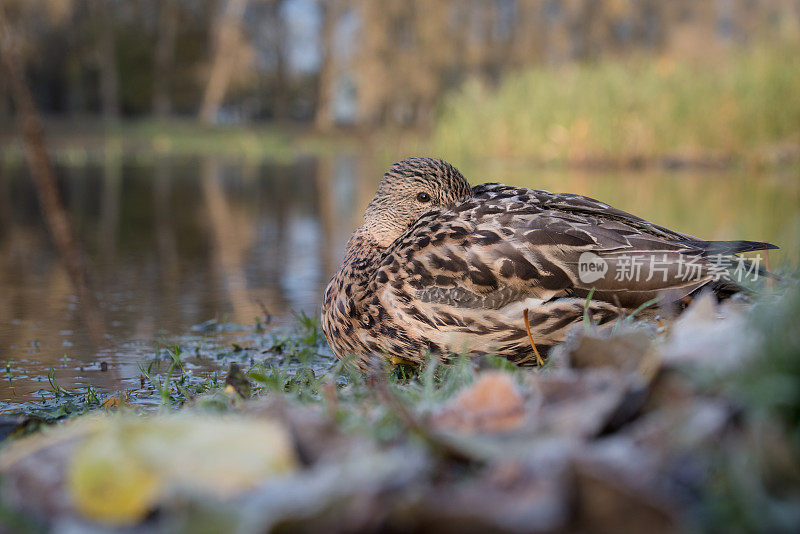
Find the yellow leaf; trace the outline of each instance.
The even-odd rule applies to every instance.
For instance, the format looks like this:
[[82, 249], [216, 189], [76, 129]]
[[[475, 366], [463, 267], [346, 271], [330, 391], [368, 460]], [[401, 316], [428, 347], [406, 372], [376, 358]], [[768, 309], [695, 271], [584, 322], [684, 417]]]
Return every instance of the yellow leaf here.
[[78, 445], [68, 468], [68, 487], [77, 510], [89, 519], [115, 525], [128, 525], [138, 522], [166, 496], [185, 492], [223, 498], [248, 490], [264, 480], [295, 468], [297, 463], [292, 444], [287, 431], [281, 424], [270, 420], [202, 414], [184, 414], [141, 417], [130, 414], [115, 414], [96, 420], [96, 427]]
[[68, 484], [76, 509], [86, 516], [95, 520], [117, 525], [132, 524], [143, 518], [155, 503], [160, 491], [160, 484], [155, 473], [135, 458], [125, 458], [115, 436], [104, 433], [90, 439], [79, 448], [73, 457], [68, 474]]

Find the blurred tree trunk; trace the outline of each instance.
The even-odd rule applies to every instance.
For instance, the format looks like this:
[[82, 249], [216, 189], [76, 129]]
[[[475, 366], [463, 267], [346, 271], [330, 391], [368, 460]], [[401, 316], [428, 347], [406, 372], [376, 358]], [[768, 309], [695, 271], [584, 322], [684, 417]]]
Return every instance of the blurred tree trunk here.
[[387, 6], [380, 5], [370, 0], [360, 0], [358, 4], [361, 18], [361, 31], [358, 57], [356, 61], [359, 123], [369, 129], [379, 124], [385, 119], [389, 88], [391, 82], [391, 56], [393, 51], [390, 36], [391, 23]]
[[110, 0], [95, 0], [96, 7], [99, 20], [99, 33], [96, 51], [100, 77], [100, 95], [103, 118], [110, 121], [118, 121], [120, 114], [119, 89], [119, 80], [114, 31], [114, 18], [108, 4]]
[[84, 14], [77, 14], [77, 8], [70, 18], [70, 25], [73, 30], [67, 33], [67, 48], [72, 51], [66, 62], [64, 86], [65, 85], [67, 96], [66, 100], [68, 113], [74, 117], [86, 112], [87, 105], [86, 90], [83, 77], [84, 71], [84, 65], [86, 61], [85, 52], [82, 48], [81, 38], [87, 31]]
[[274, 2], [274, 34], [273, 43], [276, 60], [275, 73], [275, 119], [279, 121], [287, 120], [289, 114], [289, 93], [290, 89], [289, 84], [288, 61], [288, 39], [286, 22], [281, 12], [283, 2], [279, 0]]
[[172, 105], [170, 85], [171, 73], [175, 65], [175, 44], [177, 32], [177, 19], [178, 15], [174, 0], [161, 0], [158, 16], [157, 31], [157, 38], [155, 46], [155, 57], [153, 99], [153, 111], [156, 116], [163, 117], [169, 116], [172, 112]]
[[474, 53], [475, 57], [475, 74], [476, 78], [481, 79], [488, 85], [493, 85], [496, 80], [492, 75], [493, 57], [496, 56], [496, 42], [494, 35], [497, 24], [498, 15], [497, 11], [498, 7], [495, 2], [484, 2], [480, 4], [480, 9], [477, 14], [480, 25], [480, 30]]
[[67, 98], [67, 107], [69, 114], [75, 117], [86, 111], [86, 105], [85, 104], [86, 100], [82, 77], [82, 66], [78, 60], [70, 60], [67, 66], [66, 80]]
[[537, 0], [518, 0], [517, 11], [513, 25], [513, 30], [511, 50], [511, 67], [516, 69], [523, 68], [532, 64], [542, 62], [544, 58], [544, 52], [548, 28], [546, 13], [546, 4]]
[[639, 5], [640, 15], [640, 42], [646, 47], [650, 49], [662, 49], [665, 41], [665, 10], [663, 4], [657, 0], [645, 0]]
[[79, 299], [81, 308], [87, 328], [94, 343], [98, 346], [104, 344], [104, 325], [93, 295], [90, 289], [84, 255], [74, 235], [68, 215], [59, 195], [55, 174], [48, 154], [46, 150], [39, 114], [26, 81], [15, 34], [6, 17], [5, 7], [0, 2], [0, 66], [5, 72], [5, 78], [10, 90], [23, 140], [27, 162], [37, 193], [44, 221]]
[[3, 77], [0, 81], [0, 119], [10, 117], [11, 111], [10, 102], [8, 94], [9, 90], [8, 85]]
[[546, 44], [546, 49], [548, 62], [552, 64], [563, 64], [571, 58], [571, 49], [572, 43], [568, 21], [570, 12], [574, 6], [575, 0], [559, 0], [552, 5], [556, 6], [548, 17], [548, 40]]
[[233, 61], [236, 48], [237, 32], [247, 4], [247, 0], [225, 0], [223, 14], [215, 23], [216, 28], [211, 33], [215, 35], [214, 44], [214, 49], [209, 78], [206, 86], [199, 116], [201, 122], [205, 124], [212, 124], [216, 122], [218, 113], [231, 79]]
[[445, 85], [445, 76], [449, 68], [456, 62], [457, 54], [447, 29], [450, 21], [451, 0], [416, 0], [412, 14], [416, 31], [415, 48], [410, 55], [409, 76], [413, 79], [414, 103], [415, 107], [413, 120], [417, 127], [427, 129], [432, 126], [435, 104]]
[[337, 56], [335, 48], [335, 33], [337, 23], [342, 13], [342, 0], [319, 0], [322, 13], [321, 62], [317, 95], [317, 104], [315, 114], [315, 126], [320, 130], [325, 131], [330, 130], [334, 126], [333, 103], [336, 77], [338, 72]]

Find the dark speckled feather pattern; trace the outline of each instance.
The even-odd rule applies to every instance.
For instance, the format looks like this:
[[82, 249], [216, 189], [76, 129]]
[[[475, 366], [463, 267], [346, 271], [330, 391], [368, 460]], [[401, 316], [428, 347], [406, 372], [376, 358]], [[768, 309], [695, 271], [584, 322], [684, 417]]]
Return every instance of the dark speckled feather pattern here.
[[[628, 312], [669, 289], [672, 298], [681, 298], [715, 282], [706, 254], [708, 242], [659, 226], [588, 197], [494, 184], [483, 184], [470, 189], [458, 171], [444, 161], [428, 159], [410, 159], [392, 166], [380, 188], [393, 187], [391, 195], [413, 195], [417, 179], [451, 194], [439, 193], [442, 200], [387, 240], [382, 233], [376, 238], [376, 224], [369, 221], [353, 234], [340, 270], [333, 278], [324, 295], [322, 321], [328, 341], [338, 356], [382, 354], [420, 363], [426, 352], [441, 353], [499, 354], [518, 364], [536, 364], [521, 316], [524, 309], [529, 309], [531, 329], [538, 348], [544, 352], [564, 339], [566, 331], [583, 317], [586, 294], [595, 288], [589, 311], [600, 325], [616, 319], [621, 309]], [[618, 281], [612, 275], [586, 285], [578, 278], [578, 257], [587, 250], [606, 260], [612, 268], [625, 256], [653, 257], [667, 267], [666, 282], [659, 276], [647, 281]], [[684, 282], [676, 271], [679, 261], [693, 255], [702, 267], [699, 278]], [[392, 204], [380, 192], [373, 204]], [[744, 249], [745, 244], [727, 252], [731, 253]]]

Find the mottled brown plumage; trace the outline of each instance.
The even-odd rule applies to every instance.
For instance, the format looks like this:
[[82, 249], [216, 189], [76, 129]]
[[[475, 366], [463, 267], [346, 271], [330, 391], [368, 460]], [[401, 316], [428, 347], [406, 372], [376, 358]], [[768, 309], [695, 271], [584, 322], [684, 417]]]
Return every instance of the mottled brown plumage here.
[[[365, 222], [350, 238], [342, 265], [325, 290], [321, 322], [328, 341], [339, 358], [355, 354], [361, 363], [370, 355], [384, 355], [421, 363], [427, 353], [499, 354], [518, 364], [536, 364], [523, 319], [523, 310], [529, 309], [530, 324], [537, 347], [543, 352], [564, 339], [567, 329], [583, 317], [586, 296], [594, 288], [589, 310], [597, 323], [606, 323], [668, 291], [672, 299], [680, 299], [708, 286], [722, 296], [738, 292], [739, 287], [722, 279], [709, 257], [714, 254], [732, 255], [739, 252], [775, 246], [751, 242], [710, 242], [667, 229], [588, 197], [484, 183], [473, 188], [452, 165], [434, 158], [411, 158], [392, 165], [365, 213]], [[578, 271], [582, 253], [590, 252], [607, 263], [610, 275], [585, 283]], [[655, 276], [617, 280], [613, 273], [623, 271], [632, 256], [645, 265], [659, 265]], [[696, 277], [687, 280], [684, 272], [687, 261], [694, 265]]]

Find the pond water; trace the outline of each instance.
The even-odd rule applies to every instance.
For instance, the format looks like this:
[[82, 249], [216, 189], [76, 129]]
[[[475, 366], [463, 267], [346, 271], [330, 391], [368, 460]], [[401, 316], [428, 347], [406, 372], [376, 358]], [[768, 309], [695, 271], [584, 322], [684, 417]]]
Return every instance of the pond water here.
[[[139, 382], [138, 363], [152, 356], [156, 346], [177, 340], [214, 338], [222, 345], [237, 337], [237, 327], [229, 326], [224, 333], [204, 333], [209, 320], [231, 325], [252, 325], [258, 320], [269, 329], [284, 329], [295, 320], [291, 312], [318, 315], [321, 293], [339, 262], [343, 246], [375, 189], [383, 168], [373, 160], [350, 152], [283, 163], [203, 158], [122, 157], [57, 166], [60, 187], [75, 231], [89, 261], [92, 288], [102, 320], [102, 344], [93, 339], [85, 323], [85, 315], [42, 223], [35, 191], [23, 164], [0, 165], [0, 366], [7, 363], [13, 377], [0, 382], [0, 411], [39, 397], [37, 391], [48, 386], [47, 376], [52, 368], [61, 386], [81, 389], [90, 384], [114, 391]], [[772, 241], [783, 248], [770, 261], [797, 266], [800, 187], [796, 172], [761, 174], [738, 172], [585, 172], [561, 170], [532, 170], [519, 162], [473, 164], [461, 168], [472, 183], [495, 181], [586, 194], [678, 230], [711, 239], [751, 239]]]

